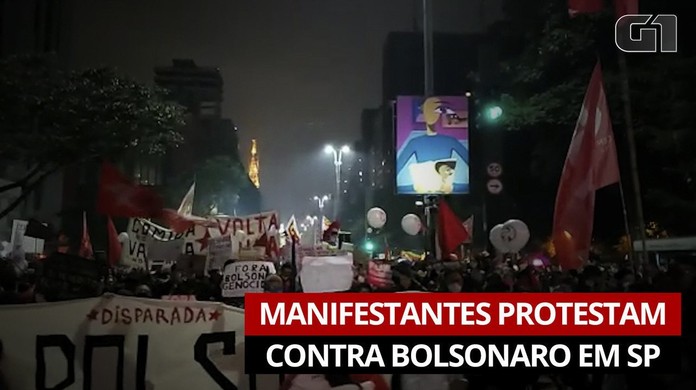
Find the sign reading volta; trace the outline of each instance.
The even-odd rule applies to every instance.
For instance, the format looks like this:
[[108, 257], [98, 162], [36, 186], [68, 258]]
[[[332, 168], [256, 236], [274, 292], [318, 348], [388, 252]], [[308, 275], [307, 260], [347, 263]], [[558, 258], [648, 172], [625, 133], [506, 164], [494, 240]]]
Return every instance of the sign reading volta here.
[[[237, 217], [232, 216], [216, 217], [210, 220], [215, 227], [196, 226], [183, 233], [176, 233], [171, 230], [144, 219], [131, 219], [128, 228], [129, 242], [124, 251], [123, 264], [135, 268], [145, 268], [149, 260], [149, 248], [156, 242], [170, 242], [177, 241], [181, 242], [181, 253], [188, 255], [195, 255], [208, 256], [211, 241], [224, 236], [230, 236], [233, 244], [231, 250], [231, 258], [235, 258], [241, 248], [249, 248], [266, 233], [269, 251], [277, 256], [279, 249], [279, 228], [278, 215], [275, 211], [271, 211], [252, 215]], [[268, 234], [269, 230], [275, 234]]]

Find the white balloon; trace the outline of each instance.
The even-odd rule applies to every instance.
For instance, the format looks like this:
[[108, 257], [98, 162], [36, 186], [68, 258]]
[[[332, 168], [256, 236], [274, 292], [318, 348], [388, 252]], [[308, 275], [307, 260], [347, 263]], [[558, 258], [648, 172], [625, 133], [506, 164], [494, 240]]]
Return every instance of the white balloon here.
[[118, 241], [121, 243], [127, 242], [129, 241], [129, 237], [128, 233], [124, 232], [121, 232], [118, 236]]
[[498, 224], [491, 229], [489, 233], [489, 239], [491, 243], [494, 247], [499, 253], [509, 253], [510, 251], [509, 247], [508, 247], [506, 242], [503, 238], [502, 234], [504, 226], [503, 224]]
[[401, 222], [401, 226], [404, 231], [409, 235], [414, 236], [420, 233], [422, 226], [421, 219], [417, 215], [413, 214], [407, 214], [402, 218]]
[[382, 209], [378, 207], [375, 207], [370, 209], [367, 213], [367, 219], [369, 226], [373, 228], [378, 229], [382, 228], [386, 223], [387, 217], [386, 212]]
[[528, 242], [530, 238], [530, 232], [526, 224], [522, 221], [513, 219], [508, 221], [504, 224], [501, 232], [501, 236], [506, 245], [510, 250], [512, 252], [519, 252]]
[[242, 239], [246, 236], [246, 232], [240, 229], [241, 230], [236, 231], [234, 235], [237, 239], [241, 240]]

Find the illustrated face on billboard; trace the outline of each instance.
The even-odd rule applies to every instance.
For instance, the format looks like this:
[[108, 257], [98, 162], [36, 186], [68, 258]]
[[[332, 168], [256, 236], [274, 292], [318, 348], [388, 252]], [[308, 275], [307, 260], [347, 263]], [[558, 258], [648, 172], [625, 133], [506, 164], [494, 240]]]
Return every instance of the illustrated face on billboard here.
[[409, 96], [397, 98], [396, 150], [397, 160], [396, 168], [397, 182], [397, 194], [460, 194], [469, 192], [468, 111], [468, 100], [464, 97], [443, 96], [427, 98]]

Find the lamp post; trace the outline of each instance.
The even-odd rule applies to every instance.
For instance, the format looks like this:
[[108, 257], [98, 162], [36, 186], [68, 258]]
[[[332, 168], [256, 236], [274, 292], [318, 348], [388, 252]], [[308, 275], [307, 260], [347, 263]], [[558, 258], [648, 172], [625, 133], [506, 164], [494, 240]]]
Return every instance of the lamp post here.
[[320, 219], [316, 216], [312, 216], [308, 215], [307, 217], [306, 215], [306, 220], [310, 226], [314, 226], [317, 221], [318, 223], [318, 219]]
[[335, 173], [336, 185], [334, 203], [334, 220], [338, 220], [340, 211], [341, 187], [341, 173], [342, 159], [344, 154], [350, 153], [350, 149], [347, 145], [343, 145], [339, 150], [335, 149], [332, 145], [327, 145], [324, 150], [326, 154], [333, 155], [334, 165], [335, 169]]
[[320, 213], [323, 217], [323, 210], [325, 206], [326, 201], [330, 200], [330, 196], [329, 195], [325, 195], [321, 196], [315, 195], [312, 199], [317, 202], [319, 209]]

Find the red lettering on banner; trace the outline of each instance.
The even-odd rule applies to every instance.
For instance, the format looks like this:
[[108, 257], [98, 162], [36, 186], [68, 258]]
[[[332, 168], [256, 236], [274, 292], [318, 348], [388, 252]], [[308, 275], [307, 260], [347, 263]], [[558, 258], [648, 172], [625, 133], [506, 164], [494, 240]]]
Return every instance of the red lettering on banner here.
[[264, 227], [264, 221], [267, 217], [268, 216], [262, 214], [254, 218], [258, 221], [257, 228], [257, 232], [260, 234], [266, 231]]
[[244, 229], [244, 223], [242, 219], [240, 218], [235, 218], [233, 221], [233, 234], [235, 234], [236, 235], [238, 231], [243, 231]]
[[275, 213], [271, 214], [271, 215], [268, 228], [270, 229], [272, 227], [276, 228], [276, 230], [280, 228], [279, 227], [277, 219], [277, 215]]
[[93, 309], [86, 316], [89, 321], [96, 321], [102, 325], [113, 324], [124, 324], [122, 325], [152, 323], [164, 325], [169, 325], [186, 324], [217, 321], [222, 314], [220, 311], [201, 308], [182, 307], [160, 308], [133, 308], [117, 306], [111, 308]]
[[231, 220], [230, 219], [224, 220], [224, 228], [222, 220], [218, 219], [217, 222], [219, 231], [221, 236], [225, 236], [227, 233], [230, 227]]

